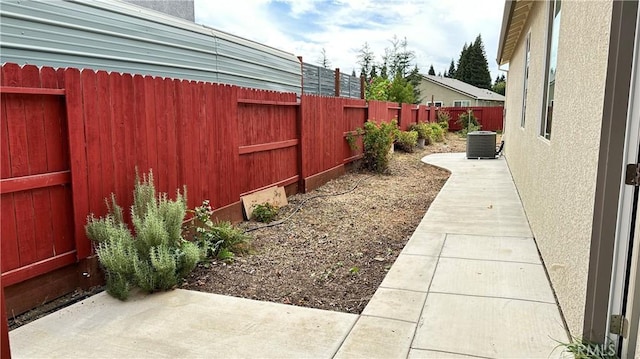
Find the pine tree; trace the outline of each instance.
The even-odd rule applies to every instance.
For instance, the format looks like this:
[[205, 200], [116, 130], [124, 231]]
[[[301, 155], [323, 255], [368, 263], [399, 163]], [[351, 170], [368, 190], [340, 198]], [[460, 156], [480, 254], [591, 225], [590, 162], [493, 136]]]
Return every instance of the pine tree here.
[[374, 78], [378, 76], [377, 71], [376, 65], [372, 63], [368, 79], [366, 79], [367, 81], [368, 82]]
[[458, 64], [457, 69], [454, 69], [455, 73], [454, 78], [480, 88], [490, 89], [492, 84], [491, 77], [489, 70], [483, 43], [480, 35], [478, 35], [474, 42], [468, 45], [465, 43], [461, 52]]
[[416, 64], [410, 73], [407, 77], [408, 82], [412, 85], [415, 103], [420, 103], [421, 101], [421, 92], [419, 88], [420, 83], [422, 78], [422, 75], [420, 75], [419, 70], [417, 64]]
[[356, 72], [354, 68], [352, 71], [352, 72], [351, 76], [354, 77], [356, 77]]
[[320, 56], [318, 60], [319, 64], [323, 67], [325, 68], [329, 68], [331, 65], [330, 61], [328, 59], [325, 48], [322, 48]]
[[436, 75], [433, 65], [431, 65], [428, 71], [428, 75]]
[[369, 46], [368, 42], [365, 42], [359, 52], [357, 57], [358, 59], [357, 63], [360, 67], [361, 71], [361, 76], [364, 75], [366, 82], [371, 79], [370, 73], [371, 74], [375, 71], [372, 71], [374, 56], [373, 52]]
[[483, 43], [480, 34], [479, 34], [471, 47], [471, 62], [470, 71], [468, 74], [469, 83], [479, 88], [490, 89], [492, 84], [491, 77], [488, 67], [488, 63]]
[[454, 78], [464, 82], [467, 78], [467, 70], [469, 66], [469, 53], [468, 48], [466, 43], [465, 43], [461, 52], [457, 65], [457, 69], [455, 72]]
[[449, 69], [445, 76], [447, 77], [454, 78], [455, 76], [456, 70], [454, 62], [454, 61], [452, 58]]

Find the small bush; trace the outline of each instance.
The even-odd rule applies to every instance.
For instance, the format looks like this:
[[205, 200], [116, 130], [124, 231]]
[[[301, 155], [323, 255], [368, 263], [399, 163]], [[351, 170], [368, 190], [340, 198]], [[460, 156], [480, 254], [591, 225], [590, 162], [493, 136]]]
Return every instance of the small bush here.
[[196, 244], [184, 240], [182, 236], [182, 222], [186, 214], [186, 197], [177, 191], [175, 201], [169, 200], [166, 193], [156, 195], [152, 171], [146, 176], [141, 180], [137, 176], [134, 191], [134, 203], [131, 208], [131, 218], [134, 229], [133, 233], [123, 221], [123, 210], [116, 202], [115, 196], [112, 195], [111, 204], [107, 203], [108, 213], [104, 218], [95, 218], [91, 213], [85, 228], [88, 237], [96, 243], [96, 251], [100, 262], [106, 273], [107, 292], [118, 299], [125, 300], [128, 296], [131, 288], [138, 287], [149, 292], [172, 289], [186, 275], [193, 270], [200, 258], [200, 250]]
[[193, 211], [195, 216], [192, 222], [188, 225], [189, 232], [193, 233], [193, 239], [200, 249], [200, 254], [202, 259], [211, 257], [223, 260], [232, 259], [235, 253], [239, 253], [247, 251], [247, 246], [250, 242], [250, 237], [229, 222], [214, 222], [210, 219], [213, 212], [208, 200], [205, 200], [201, 206], [196, 207]]
[[258, 221], [264, 223], [269, 223], [273, 221], [278, 214], [280, 208], [269, 203], [262, 203], [264, 204], [259, 204], [255, 206], [252, 213], [252, 217]]
[[432, 131], [431, 138], [431, 142], [440, 142], [444, 141], [444, 139], [445, 133], [443, 129], [440, 125], [436, 123], [432, 123], [430, 126]]
[[470, 125], [472, 126], [463, 128], [459, 131], [457, 133], [460, 137], [465, 138], [468, 136], [468, 132], [469, 133], [481, 130], [480, 129], [480, 126], [477, 126], [472, 124]]
[[409, 127], [409, 131], [413, 131], [417, 132], [418, 136], [418, 139], [427, 139], [430, 135], [431, 130], [429, 125], [426, 123], [416, 123], [418, 124], [413, 124]]
[[448, 132], [449, 126], [449, 122], [447, 121], [442, 121], [437, 124], [442, 128], [445, 133]]
[[418, 135], [418, 131], [398, 131], [396, 141], [396, 148], [404, 152], [410, 153], [414, 151], [414, 150], [417, 145]]
[[438, 109], [437, 112], [437, 122], [439, 123], [443, 122], [447, 123], [447, 128], [451, 117], [450, 113], [446, 110], [442, 109]]
[[388, 171], [390, 156], [390, 151], [394, 141], [395, 134], [397, 131], [397, 120], [389, 123], [385, 123], [377, 124], [368, 120], [364, 126], [364, 135], [363, 139], [364, 147], [364, 163], [365, 167], [372, 171], [379, 173], [384, 173]]
[[471, 112], [465, 112], [459, 115], [457, 122], [457, 123], [462, 129], [470, 127], [469, 126], [469, 122], [471, 122], [471, 125], [476, 127], [479, 128], [481, 127], [476, 117], [474, 116], [473, 111], [469, 111]]

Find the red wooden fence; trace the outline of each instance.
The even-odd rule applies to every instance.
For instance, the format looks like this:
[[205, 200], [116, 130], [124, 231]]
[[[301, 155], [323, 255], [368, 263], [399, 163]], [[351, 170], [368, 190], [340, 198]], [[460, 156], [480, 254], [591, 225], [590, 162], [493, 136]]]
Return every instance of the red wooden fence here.
[[[106, 211], [104, 199], [113, 193], [125, 208], [131, 205], [136, 167], [141, 173], [153, 169], [158, 190], [174, 195], [176, 188], [188, 187], [188, 206], [194, 207], [207, 198], [223, 217], [238, 219], [241, 215], [240, 196], [273, 185], [287, 186], [302, 191], [308, 191], [344, 172], [346, 164], [362, 157], [362, 141], [358, 138], [359, 150], [350, 149], [345, 137], [369, 119], [379, 122], [397, 119], [401, 129], [406, 130], [412, 123], [433, 121], [436, 113], [425, 106], [304, 95], [298, 100], [295, 94], [245, 89], [227, 85], [89, 70], [41, 68], [4, 64], [2, 68], [1, 148], [2, 284], [8, 286], [69, 264], [91, 255], [91, 247], [84, 230], [87, 214], [102, 216]], [[502, 108], [472, 108], [485, 129], [500, 129], [502, 124]], [[452, 118], [451, 129], [456, 130], [455, 119], [464, 109], [449, 108]]]
[[448, 107], [439, 109], [448, 111], [450, 115], [449, 128], [450, 131], [457, 131], [461, 129], [461, 127], [457, 122], [460, 115], [469, 111], [467, 110], [472, 110], [475, 117], [477, 118], [482, 130], [491, 131], [502, 131], [503, 127], [503, 107]]

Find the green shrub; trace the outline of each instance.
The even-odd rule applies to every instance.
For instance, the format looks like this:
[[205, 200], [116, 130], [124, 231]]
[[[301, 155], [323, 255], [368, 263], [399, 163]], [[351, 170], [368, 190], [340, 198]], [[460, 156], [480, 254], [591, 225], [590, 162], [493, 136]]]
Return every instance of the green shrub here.
[[446, 110], [442, 109], [438, 109], [437, 112], [437, 122], [439, 123], [443, 122], [447, 123], [447, 127], [451, 117], [450, 113]]
[[127, 298], [131, 288], [138, 287], [149, 292], [171, 289], [194, 268], [200, 258], [200, 250], [196, 244], [184, 240], [182, 236], [182, 222], [186, 214], [186, 196], [177, 192], [175, 201], [169, 200], [166, 193], [156, 195], [152, 172], [143, 177], [142, 181], [137, 175], [134, 191], [134, 203], [131, 208], [131, 217], [134, 229], [133, 233], [123, 221], [123, 210], [116, 202], [115, 196], [112, 195], [110, 206], [107, 202], [108, 214], [103, 218], [95, 218], [91, 213], [85, 228], [88, 237], [96, 243], [96, 250], [99, 260], [105, 271], [107, 283], [107, 292], [119, 299], [123, 300]]
[[416, 123], [418, 124], [413, 124], [409, 127], [409, 131], [413, 131], [417, 132], [418, 136], [418, 139], [427, 139], [430, 135], [431, 131], [430, 126], [426, 123]]
[[469, 133], [481, 130], [480, 129], [480, 126], [477, 126], [473, 124], [470, 125], [472, 126], [463, 128], [459, 131], [457, 133], [460, 137], [465, 138], [468, 136], [468, 132]]
[[432, 123], [430, 125], [432, 133], [431, 136], [431, 142], [442, 142], [444, 139], [445, 133], [442, 127], [437, 123]]
[[398, 131], [396, 141], [396, 148], [404, 152], [410, 153], [414, 151], [414, 150], [417, 145], [418, 135], [418, 131]]
[[473, 111], [469, 111], [471, 112], [465, 112], [459, 115], [457, 122], [457, 123], [460, 127], [464, 129], [469, 127], [469, 122], [471, 122], [471, 125], [476, 127], [479, 128], [481, 127], [476, 117], [474, 116]]
[[397, 123], [395, 120], [388, 123], [377, 124], [371, 121], [367, 121], [364, 125], [364, 134], [363, 138], [364, 148], [364, 163], [365, 167], [372, 171], [379, 173], [384, 173], [388, 171], [390, 156], [390, 151], [393, 144], [395, 134], [397, 131]]
[[234, 226], [229, 222], [214, 222], [210, 219], [213, 212], [208, 200], [204, 200], [201, 206], [196, 207], [193, 211], [195, 215], [188, 228], [193, 235], [193, 239], [200, 249], [200, 254], [202, 259], [210, 257], [226, 260], [234, 258], [234, 253], [245, 252], [250, 241], [250, 237], [240, 229]]
[[264, 203], [262, 204], [255, 205], [252, 213], [252, 217], [258, 221], [264, 223], [269, 223], [273, 221], [278, 214], [280, 208], [269, 203]]
[[437, 124], [442, 128], [445, 133], [448, 132], [449, 126], [449, 122], [447, 121], [442, 121]]

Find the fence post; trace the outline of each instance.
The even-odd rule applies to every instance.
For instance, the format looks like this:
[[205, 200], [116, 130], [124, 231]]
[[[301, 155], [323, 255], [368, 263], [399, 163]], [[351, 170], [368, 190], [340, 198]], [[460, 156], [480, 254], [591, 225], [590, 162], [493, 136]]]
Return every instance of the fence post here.
[[340, 97], [340, 88], [341, 84], [340, 79], [340, 69], [338, 68], [336, 68], [334, 73], [335, 77], [334, 81], [335, 93], [335, 97]]
[[301, 94], [301, 97], [304, 92], [304, 70], [303, 57], [301, 56], [297, 56], [298, 59], [300, 63], [301, 77], [301, 89], [300, 96]]

